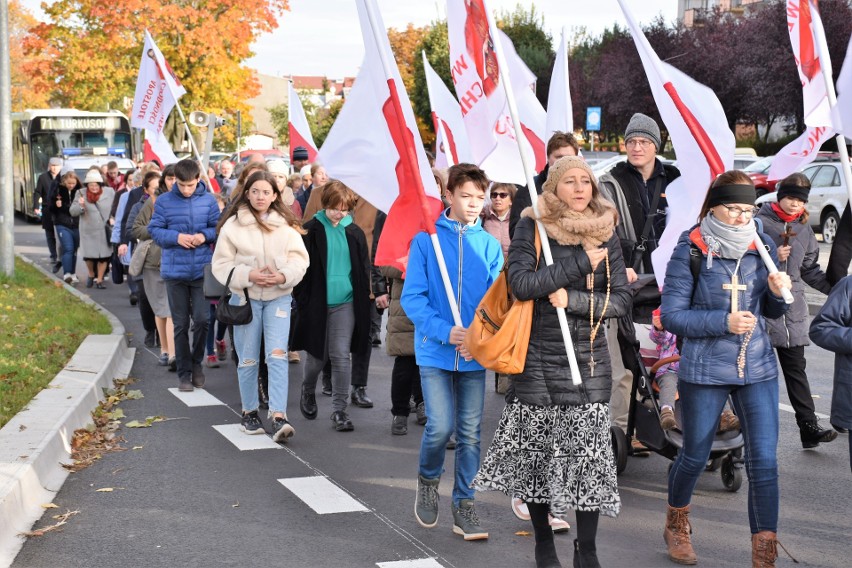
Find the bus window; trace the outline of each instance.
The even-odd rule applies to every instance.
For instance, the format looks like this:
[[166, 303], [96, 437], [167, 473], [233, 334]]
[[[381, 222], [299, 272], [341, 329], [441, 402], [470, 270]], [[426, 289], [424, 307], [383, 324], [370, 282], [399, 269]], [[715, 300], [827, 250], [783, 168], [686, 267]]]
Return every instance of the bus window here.
[[48, 162], [50, 158], [59, 155], [59, 148], [56, 137], [53, 133], [39, 133], [31, 135], [31, 148], [33, 164], [33, 171], [36, 176], [48, 170]]

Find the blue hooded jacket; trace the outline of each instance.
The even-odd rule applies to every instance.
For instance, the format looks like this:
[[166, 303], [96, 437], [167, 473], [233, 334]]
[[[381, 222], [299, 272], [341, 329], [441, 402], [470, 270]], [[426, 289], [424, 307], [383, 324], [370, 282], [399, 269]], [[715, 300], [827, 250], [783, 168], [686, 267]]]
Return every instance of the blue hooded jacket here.
[[[157, 198], [148, 230], [154, 242], [162, 248], [161, 275], [164, 280], [178, 280], [191, 281], [203, 278], [203, 269], [206, 264], [210, 264], [212, 259], [212, 249], [210, 245], [216, 241], [216, 227], [220, 214], [218, 203], [202, 181], [199, 181], [195, 192], [189, 197], [183, 197], [176, 183], [171, 190]], [[178, 236], [180, 234], [203, 234], [206, 239], [205, 243], [195, 248], [185, 248], [178, 244]]]
[[[414, 324], [415, 354], [418, 365], [454, 371], [476, 371], [484, 369], [475, 360], [465, 361], [449, 341], [450, 332], [454, 324], [451, 310], [430, 236], [424, 232], [415, 236], [411, 244], [404, 287], [400, 301], [406, 314]], [[497, 277], [503, 265], [503, 257], [500, 242], [482, 228], [480, 220], [469, 226], [450, 219], [445, 211], [436, 222], [436, 230], [445, 260], [452, 289], [455, 291], [463, 326], [468, 327], [473, 320], [476, 309], [485, 293]]]
[[[737, 361], [745, 335], [730, 334], [727, 327], [727, 317], [731, 312], [731, 291], [722, 287], [731, 282], [731, 275], [737, 264], [735, 260], [714, 257], [711, 268], [706, 267], [706, 246], [701, 239], [700, 230], [697, 226], [682, 234], [667, 266], [662, 296], [661, 317], [664, 327], [683, 340], [678, 380], [704, 385], [742, 385], [777, 379], [777, 362], [766, 328], [765, 318], [773, 319], [782, 316], [788, 308], [783, 299], [774, 295], [768, 285], [768, 271], [755, 248], [748, 250], [743, 257], [739, 269], [742, 284], [748, 287], [739, 294], [740, 310], [747, 310], [759, 318], [745, 353], [744, 377], [738, 377]], [[760, 232], [761, 239], [769, 249], [770, 255], [777, 264], [776, 247], [771, 239]], [[693, 277], [690, 258], [691, 254], [700, 254], [700, 267], [697, 277]]]

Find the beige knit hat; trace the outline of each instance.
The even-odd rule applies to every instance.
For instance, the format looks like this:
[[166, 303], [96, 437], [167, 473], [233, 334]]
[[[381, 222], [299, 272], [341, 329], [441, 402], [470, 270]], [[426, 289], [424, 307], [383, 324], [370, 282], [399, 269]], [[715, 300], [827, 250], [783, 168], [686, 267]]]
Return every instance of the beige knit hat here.
[[95, 170], [89, 170], [86, 174], [83, 184], [96, 183], [103, 184], [104, 182], [103, 178], [100, 173]]
[[558, 182], [567, 170], [577, 168], [584, 170], [590, 177], [593, 185], [597, 190], [598, 186], [597, 180], [591, 168], [583, 158], [576, 156], [566, 156], [559, 159], [549, 168], [547, 180], [543, 183], [543, 190], [554, 193]]
[[272, 174], [280, 174], [289, 175], [289, 166], [285, 161], [281, 160], [270, 160], [266, 163], [268, 172]]

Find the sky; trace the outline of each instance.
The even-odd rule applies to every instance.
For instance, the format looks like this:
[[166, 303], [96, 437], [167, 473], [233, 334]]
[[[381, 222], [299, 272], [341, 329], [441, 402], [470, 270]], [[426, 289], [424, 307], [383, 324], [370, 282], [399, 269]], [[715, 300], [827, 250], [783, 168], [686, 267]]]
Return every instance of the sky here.
[[[293, 75], [318, 75], [336, 79], [356, 75], [364, 53], [356, 8], [354, 0], [290, 0], [290, 11], [279, 18], [279, 26], [274, 32], [260, 36], [252, 49], [256, 54], [246, 64], [263, 74], [278, 76]], [[536, 0], [534, 4], [538, 13], [544, 14], [545, 27], [557, 45], [563, 26], [567, 27], [570, 38], [572, 28], [584, 27], [594, 36], [616, 22], [623, 26], [625, 22], [616, 0]], [[445, 16], [446, 0], [376, 0], [386, 27], [404, 29], [410, 22], [418, 28]], [[674, 22], [677, 12], [677, 0], [628, 0], [636, 16], [644, 26], [660, 15], [668, 22]], [[512, 11], [519, 3], [528, 7], [530, 2], [522, 0], [488, 0], [488, 6], [497, 13], [505, 10]], [[23, 0], [23, 4], [39, 18], [43, 15], [39, 7], [41, 0]], [[157, 30], [150, 30], [155, 38]]]

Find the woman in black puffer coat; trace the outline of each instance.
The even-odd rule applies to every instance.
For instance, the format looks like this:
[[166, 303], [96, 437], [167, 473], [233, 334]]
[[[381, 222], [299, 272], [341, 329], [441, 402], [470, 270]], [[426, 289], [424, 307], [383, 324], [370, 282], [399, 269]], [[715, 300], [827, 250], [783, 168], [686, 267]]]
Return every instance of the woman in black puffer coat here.
[[[536, 537], [536, 566], [559, 566], [547, 513], [563, 518], [568, 509], [576, 510], [575, 566], [597, 566], [595, 539], [599, 513], [616, 517], [620, 507], [610, 433], [609, 399], [612, 379], [603, 319], [627, 315], [631, 300], [620, 244], [613, 231], [618, 216], [613, 206], [600, 195], [593, 173], [585, 161], [576, 157], [563, 157], [550, 168], [538, 204], [539, 218], [546, 230], [555, 262], [550, 267], [537, 257], [535, 243], [536, 222], [532, 208], [526, 209], [517, 225], [509, 251], [509, 283], [518, 300], [535, 300], [530, 342], [523, 373], [511, 377], [514, 390], [473, 486], [479, 489], [496, 489], [527, 502]], [[565, 307], [583, 384], [574, 386], [555, 308]]]

